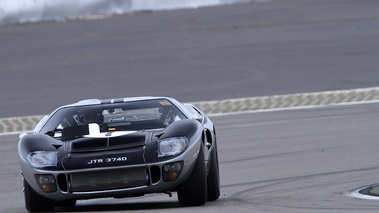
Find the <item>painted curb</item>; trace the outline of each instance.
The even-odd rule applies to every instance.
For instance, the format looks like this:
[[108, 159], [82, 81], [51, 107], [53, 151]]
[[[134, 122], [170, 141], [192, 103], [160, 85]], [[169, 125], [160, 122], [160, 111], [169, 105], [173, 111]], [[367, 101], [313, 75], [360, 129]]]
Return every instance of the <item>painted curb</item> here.
[[226, 114], [253, 111], [280, 109], [312, 107], [313, 106], [325, 106], [341, 104], [367, 102], [379, 100], [379, 87], [373, 87], [371, 88], [344, 90], [331, 91], [308, 93], [304, 93], [284, 95], [267, 96], [246, 98], [230, 99], [215, 101], [210, 101], [194, 102], [192, 103], [209, 115], [220, 114]]
[[[370, 88], [343, 90], [295, 94], [268, 96], [256, 97], [232, 99], [208, 101], [192, 102], [196, 106], [210, 116], [248, 112], [256, 112], [288, 109], [309, 107], [324, 106], [343, 104], [364, 103], [366, 102], [379, 101], [379, 86]], [[0, 119], [0, 133], [21, 132], [32, 131], [38, 122], [44, 115], [36, 115], [34, 116], [13, 117]]]

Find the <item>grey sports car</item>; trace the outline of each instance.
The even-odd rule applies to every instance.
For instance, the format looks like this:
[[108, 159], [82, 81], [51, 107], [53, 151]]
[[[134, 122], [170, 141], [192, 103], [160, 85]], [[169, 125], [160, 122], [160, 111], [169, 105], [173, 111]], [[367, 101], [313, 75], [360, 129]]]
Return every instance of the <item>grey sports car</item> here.
[[213, 201], [218, 199], [220, 194], [220, 184], [216, 138], [214, 124], [202, 111], [190, 104], [183, 104], [171, 98], [163, 97], [137, 97], [105, 100], [91, 99], [60, 107], [41, 120], [35, 128], [33, 134], [21, 134], [18, 149], [20, 162], [23, 178], [26, 209], [31, 212], [52, 211], [58, 206], [74, 206], [77, 200], [106, 197], [122, 198], [126, 197], [139, 196], [150, 193], [166, 193], [177, 192], [179, 203], [183, 206], [193, 206], [202, 205], [207, 201]]

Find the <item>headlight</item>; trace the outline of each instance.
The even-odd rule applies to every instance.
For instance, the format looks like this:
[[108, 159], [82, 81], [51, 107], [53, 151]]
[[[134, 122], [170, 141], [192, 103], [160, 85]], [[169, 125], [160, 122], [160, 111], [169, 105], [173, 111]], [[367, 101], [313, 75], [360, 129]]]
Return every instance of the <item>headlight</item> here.
[[186, 148], [188, 143], [188, 139], [185, 137], [174, 137], [172, 138], [165, 139], [161, 140], [158, 140], [158, 157], [162, 157], [175, 155], [180, 153], [184, 151]]
[[45, 167], [53, 166], [57, 166], [58, 151], [35, 151], [34, 152], [30, 152], [27, 157], [30, 164], [34, 167], [40, 168]]

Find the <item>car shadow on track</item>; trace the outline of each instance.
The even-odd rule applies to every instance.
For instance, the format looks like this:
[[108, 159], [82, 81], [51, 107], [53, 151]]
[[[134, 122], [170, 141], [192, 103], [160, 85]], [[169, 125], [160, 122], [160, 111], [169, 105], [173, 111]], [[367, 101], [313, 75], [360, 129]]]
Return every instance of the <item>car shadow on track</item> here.
[[82, 205], [71, 207], [59, 207], [55, 208], [55, 212], [95, 212], [110, 211], [131, 210], [144, 210], [163, 209], [182, 208], [179, 202], [172, 201], [170, 202], [157, 202], [135, 203], [131, 203], [103, 204], [98, 204]]

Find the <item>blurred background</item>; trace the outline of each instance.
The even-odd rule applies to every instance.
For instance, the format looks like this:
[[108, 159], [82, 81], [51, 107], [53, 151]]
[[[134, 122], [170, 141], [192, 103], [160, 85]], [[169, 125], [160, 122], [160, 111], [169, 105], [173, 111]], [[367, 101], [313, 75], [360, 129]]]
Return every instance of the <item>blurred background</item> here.
[[171, 96], [183, 102], [218, 100], [236, 98], [374, 87], [379, 85], [378, 59], [379, 41], [377, 1], [333, 0], [324, 1], [298, 0], [191, 0], [178, 1], [170, 0], [74, 0], [16, 0], [0, 0], [0, 118], [19, 116], [47, 114], [59, 106], [90, 98], [114, 98], [136, 96]]

